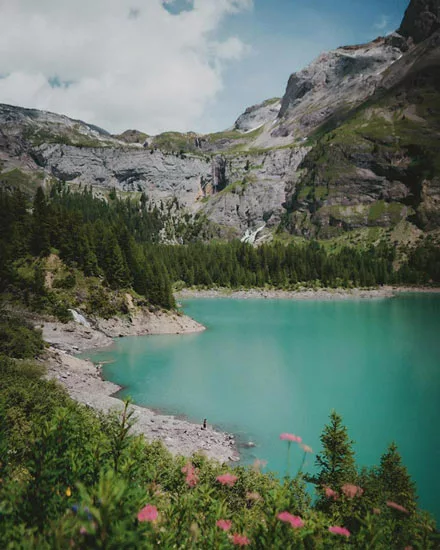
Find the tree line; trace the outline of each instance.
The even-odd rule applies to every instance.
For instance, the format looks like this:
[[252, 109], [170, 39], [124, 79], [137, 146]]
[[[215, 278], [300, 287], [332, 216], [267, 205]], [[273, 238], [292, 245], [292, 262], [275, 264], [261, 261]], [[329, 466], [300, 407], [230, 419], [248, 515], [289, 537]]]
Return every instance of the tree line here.
[[53, 186], [49, 197], [38, 187], [32, 206], [28, 204], [25, 196], [19, 190], [11, 194], [0, 190], [0, 248], [1, 252], [0, 283], [3, 290], [16, 281], [18, 277], [13, 264], [19, 259], [27, 256], [46, 257], [55, 250], [65, 263], [82, 271], [87, 276], [103, 277], [110, 289], [132, 288], [152, 304], [167, 308], [174, 307], [171, 284], [165, 268], [158, 254], [146, 255], [145, 243], [158, 241], [166, 220], [166, 215], [144, 200], [137, 202], [118, 200], [104, 201], [93, 196], [91, 190], [87, 189], [80, 193], [72, 193], [67, 187]]
[[[151, 304], [166, 308], [175, 307], [172, 288], [175, 283], [191, 286], [244, 288], [269, 286], [286, 289], [296, 288], [300, 284], [330, 287], [366, 287], [388, 284], [419, 284], [440, 282], [440, 246], [431, 238], [426, 238], [417, 248], [407, 250], [407, 260], [396, 270], [396, 247], [385, 241], [365, 248], [344, 246], [332, 251], [316, 241], [295, 244], [268, 243], [255, 248], [238, 240], [223, 242], [213, 239], [212, 228], [202, 215], [193, 216], [182, 211], [176, 199], [155, 206], [144, 194], [138, 199], [119, 199], [115, 195], [106, 200], [94, 196], [90, 187], [75, 193], [67, 186], [60, 183], [52, 186], [48, 195], [39, 187], [31, 205], [19, 189], [11, 193], [0, 189], [0, 292], [18, 285], [17, 260], [28, 257], [45, 258], [54, 250], [68, 266], [81, 270], [86, 277], [100, 277], [110, 289], [131, 288]], [[44, 291], [44, 273], [35, 273], [32, 291], [37, 294]]]
[[170, 276], [173, 281], [182, 281], [187, 285], [237, 287], [263, 287], [267, 285], [277, 288], [291, 288], [300, 283], [317, 283], [327, 287], [371, 286], [393, 282], [396, 278], [393, 272], [394, 249], [384, 244], [364, 250], [358, 250], [346, 247], [335, 253], [330, 253], [316, 241], [302, 244], [264, 244], [256, 249], [237, 240], [229, 243], [193, 243], [179, 247], [158, 245], [164, 263]]

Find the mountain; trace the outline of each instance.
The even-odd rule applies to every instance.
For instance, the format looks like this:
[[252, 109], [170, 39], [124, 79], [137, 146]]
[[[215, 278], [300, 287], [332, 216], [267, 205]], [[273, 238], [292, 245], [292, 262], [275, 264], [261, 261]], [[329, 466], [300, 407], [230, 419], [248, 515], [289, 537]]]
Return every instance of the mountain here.
[[[437, 27], [440, 2], [436, 2], [437, 24], [432, 23], [433, 13], [425, 9], [427, 5], [432, 7], [434, 2], [412, 2], [401, 25], [409, 48], [382, 73], [373, 93], [364, 101], [354, 108], [333, 113], [315, 135], [316, 140], [299, 168], [305, 170], [297, 184], [288, 192], [287, 209], [287, 226], [293, 233], [329, 237], [344, 231], [367, 226], [390, 227], [407, 220], [423, 231], [437, 230], [440, 223], [440, 32]], [[408, 34], [414, 30], [415, 40]]]
[[22, 186], [30, 191], [36, 183], [62, 179], [73, 186], [92, 185], [97, 194], [105, 194], [114, 188], [122, 192], [145, 192], [153, 202], [174, 197], [191, 212], [203, 212], [228, 235], [239, 235], [267, 224], [266, 238], [277, 229], [302, 237], [331, 238], [368, 228], [378, 228], [395, 236], [397, 227], [412, 235], [438, 230], [440, 223], [440, 0], [411, 0], [398, 32], [363, 45], [345, 46], [321, 55], [306, 68], [290, 76], [284, 96], [268, 100], [247, 109], [229, 130], [209, 135], [169, 132], [154, 137], [132, 129], [116, 137], [95, 126], [50, 113], [0, 104], [0, 182], [5, 186]]

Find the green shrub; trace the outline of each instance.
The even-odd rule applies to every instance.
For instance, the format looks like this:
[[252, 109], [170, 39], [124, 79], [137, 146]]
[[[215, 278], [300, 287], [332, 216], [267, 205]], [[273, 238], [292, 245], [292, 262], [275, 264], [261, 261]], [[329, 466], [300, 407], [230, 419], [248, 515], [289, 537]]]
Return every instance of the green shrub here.
[[54, 282], [54, 287], [56, 288], [65, 289], [69, 290], [75, 288], [75, 287], [77, 280], [75, 274], [76, 273], [69, 273], [63, 278]]
[[44, 343], [42, 338], [41, 331], [35, 330], [31, 324], [12, 314], [4, 313], [0, 313], [0, 354], [4, 354], [12, 358], [23, 359], [34, 358], [39, 355], [44, 348]]
[[[249, 543], [249, 548], [338, 549], [346, 546], [387, 550], [411, 545], [415, 548], [435, 548], [434, 523], [427, 515], [416, 510], [413, 485], [394, 446], [382, 458], [380, 468], [356, 473], [351, 462], [345, 467], [333, 454], [347, 451], [351, 444], [339, 417], [336, 429], [332, 424], [323, 431], [323, 458], [341, 463], [353, 485], [340, 487], [330, 471], [325, 474], [338, 496], [337, 500], [329, 499], [325, 511], [318, 511], [311, 502], [300, 467], [297, 475], [279, 480], [272, 474], [262, 474], [257, 467], [227, 467], [198, 454], [189, 459], [172, 457], [159, 442], [148, 443], [131, 432], [132, 420], [127, 403], [122, 413], [101, 415], [73, 402], [57, 384], [41, 379], [42, 368], [2, 357], [0, 364], [0, 548], [13, 549], [79, 548], [83, 549], [234, 548], [238, 542]], [[329, 532], [331, 526], [345, 527], [350, 532], [349, 538]], [[388, 498], [406, 506], [409, 513], [385, 506]], [[231, 473], [228, 486], [219, 482], [218, 476]], [[345, 441], [334, 448], [332, 432]], [[216, 524], [220, 520], [220, 527], [232, 527], [225, 532]], [[286, 454], [292, 443], [287, 441]], [[353, 486], [357, 494], [350, 496]], [[372, 512], [380, 507], [380, 514]]]

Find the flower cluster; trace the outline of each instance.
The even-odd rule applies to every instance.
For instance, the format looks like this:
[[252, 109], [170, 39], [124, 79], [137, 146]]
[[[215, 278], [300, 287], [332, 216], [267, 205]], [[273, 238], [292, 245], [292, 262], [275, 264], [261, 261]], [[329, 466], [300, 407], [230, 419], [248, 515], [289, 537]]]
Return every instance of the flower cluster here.
[[198, 472], [198, 470], [189, 462], [181, 469], [182, 473], [186, 474], [186, 482], [189, 487], [195, 487], [199, 481]]
[[350, 531], [344, 527], [336, 526], [330, 526], [328, 529], [330, 533], [336, 534], [347, 537], [347, 538], [350, 537]]
[[228, 487], [233, 487], [237, 480], [237, 476], [232, 475], [232, 474], [227, 473], [217, 477], [216, 480], [223, 485], [230, 486]]
[[342, 491], [347, 498], [352, 499], [357, 496], [361, 496], [362, 495], [364, 491], [361, 487], [351, 484], [344, 484], [342, 487]]
[[145, 507], [140, 510], [137, 516], [138, 521], [141, 522], [153, 522], [157, 520], [158, 516], [158, 511], [156, 507], [152, 505], [148, 504]]
[[[344, 498], [351, 500], [362, 497], [364, 489], [357, 485], [345, 482], [340, 489], [340, 493], [328, 486], [323, 486], [325, 496], [334, 501]], [[233, 520], [220, 518], [215, 521], [215, 526], [226, 534], [231, 544], [235, 546], [242, 547], [250, 545], [252, 541], [243, 533], [237, 532], [232, 532]], [[277, 513], [276, 518], [296, 531], [302, 530], [301, 538], [308, 532], [304, 528], [307, 522], [301, 517], [285, 510]], [[181, 470], [189, 487], [195, 487], [199, 482], [199, 471], [191, 462], [187, 462]], [[153, 523], [158, 519], [159, 515], [157, 508], [150, 504], [146, 504], [137, 515], [138, 522], [149, 522]], [[227, 472], [216, 477], [216, 481], [225, 487], [234, 487], [238, 479], [236, 475]], [[287, 433], [281, 433], [280, 440], [288, 441], [289, 445], [293, 442], [297, 442], [305, 453], [311, 453], [312, 449], [302, 443], [301, 437]], [[327, 527], [329, 533], [348, 539], [353, 535], [346, 527], [339, 525], [331, 525]], [[405, 514], [409, 513], [405, 507], [393, 501], [386, 501], [387, 506]], [[247, 492], [246, 497], [249, 502], [263, 500], [260, 494], [256, 492]], [[372, 508], [373, 514], [380, 514], [381, 510], [377, 508]], [[71, 509], [77, 512], [79, 506], [75, 505]], [[404, 550], [411, 549], [408, 545]]]
[[280, 435], [280, 439], [284, 441], [302, 443], [302, 438], [293, 434], [287, 433], [283, 433]]
[[313, 451], [311, 447], [303, 443], [301, 437], [294, 434], [284, 432], [286, 433], [280, 433], [280, 440], [289, 442], [289, 446], [292, 442], [294, 443], [298, 443], [300, 447], [304, 452], [306, 454], [308, 453], [312, 455]]
[[303, 521], [299, 516], [294, 516], [286, 511], [278, 514], [278, 516], [277, 516], [279, 520], [290, 524], [293, 528], [300, 528], [304, 526], [304, 522]]
[[249, 545], [251, 541], [245, 536], [243, 535], [237, 534], [233, 534], [231, 539], [233, 544], [240, 547]]
[[386, 501], [386, 505], [389, 507], [399, 511], [406, 514], [409, 514], [409, 511], [404, 507], [392, 501]]
[[329, 487], [324, 487], [326, 497], [330, 499], [331, 497], [333, 500], [337, 500], [339, 498], [339, 494], [331, 488]]
[[217, 527], [218, 527], [225, 532], [230, 530], [232, 526], [232, 522], [229, 520], [225, 520], [221, 519], [216, 522]]

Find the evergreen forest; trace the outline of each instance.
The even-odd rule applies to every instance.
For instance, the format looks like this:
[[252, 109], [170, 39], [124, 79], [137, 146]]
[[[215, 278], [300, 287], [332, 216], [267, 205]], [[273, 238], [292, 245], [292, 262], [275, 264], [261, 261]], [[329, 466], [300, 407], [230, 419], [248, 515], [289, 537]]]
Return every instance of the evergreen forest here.
[[[203, 287], [296, 289], [302, 287], [370, 287], [389, 284], [435, 284], [440, 282], [440, 248], [429, 236], [397, 258], [396, 248], [385, 240], [363, 247], [343, 245], [333, 248], [317, 241], [263, 244], [256, 248], [238, 240], [226, 241], [218, 238], [218, 232], [202, 215], [185, 213], [175, 199], [155, 206], [143, 193], [138, 200], [133, 198], [122, 199], [113, 194], [107, 199], [94, 196], [91, 189], [74, 192], [59, 182], [47, 194], [39, 187], [32, 202], [20, 191], [0, 190], [0, 291], [34, 311], [50, 313], [65, 321], [69, 318], [68, 309], [76, 305], [69, 290], [76, 288], [82, 280], [86, 286], [88, 312], [107, 317], [120, 312], [122, 306], [114, 301], [114, 295], [125, 289], [133, 291], [142, 304], [168, 309], [174, 308], [173, 287]], [[51, 291], [47, 284], [47, 258], [57, 257], [63, 262], [64, 276]]]

